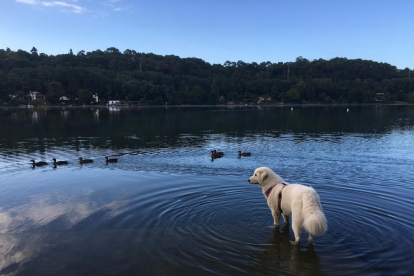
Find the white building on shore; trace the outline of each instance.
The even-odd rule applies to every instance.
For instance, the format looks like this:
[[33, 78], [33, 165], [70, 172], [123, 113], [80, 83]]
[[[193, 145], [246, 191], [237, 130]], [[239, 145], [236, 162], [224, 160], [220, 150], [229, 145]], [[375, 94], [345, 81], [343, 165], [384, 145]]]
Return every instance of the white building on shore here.
[[108, 105], [126, 105], [126, 102], [123, 100], [110, 100], [109, 102], [108, 100]]
[[66, 96], [63, 96], [59, 98], [59, 101], [70, 101], [71, 99]]
[[120, 100], [110, 100], [109, 102], [108, 100], [108, 105], [119, 105], [120, 104]]
[[40, 92], [34, 91], [30, 91], [28, 96], [26, 96], [32, 98], [30, 99], [34, 101], [35, 100], [45, 100], [45, 95], [41, 94]]

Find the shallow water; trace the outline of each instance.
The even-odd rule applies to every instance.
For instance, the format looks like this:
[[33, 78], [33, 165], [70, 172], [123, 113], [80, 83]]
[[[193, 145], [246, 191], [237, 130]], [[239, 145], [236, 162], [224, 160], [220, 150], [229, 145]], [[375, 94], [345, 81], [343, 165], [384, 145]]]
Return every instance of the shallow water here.
[[[297, 107], [293, 109], [276, 107], [250, 108], [147, 108], [125, 109], [114, 108], [58, 109], [0, 109], [0, 275], [181, 275], [186, 274], [209, 275], [408, 275], [414, 273], [414, 223], [412, 219], [414, 202], [414, 106], [339, 106], [335, 107]], [[294, 238], [290, 228], [274, 229], [272, 216], [260, 189], [246, 181], [257, 166], [269, 166], [288, 182], [310, 185], [319, 192], [330, 230], [324, 235], [315, 237], [313, 246], [308, 246], [306, 233], [302, 234], [301, 247], [293, 247], [288, 242]], [[69, 165], [53, 169], [52, 165], [31, 169], [29, 159], [48, 161], [53, 158], [70, 161]], [[223, 158], [212, 161], [208, 155], [211, 148], [226, 152]], [[118, 156], [120, 162], [106, 165], [103, 156]], [[95, 159], [93, 164], [79, 165], [76, 160], [80, 157]], [[237, 150], [251, 151], [252, 157], [237, 158]]]

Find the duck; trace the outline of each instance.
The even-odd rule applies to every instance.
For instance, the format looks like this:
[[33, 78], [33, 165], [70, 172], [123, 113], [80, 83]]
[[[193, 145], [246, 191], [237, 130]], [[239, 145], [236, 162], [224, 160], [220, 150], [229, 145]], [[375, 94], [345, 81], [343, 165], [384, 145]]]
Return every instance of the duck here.
[[79, 159], [80, 164], [88, 163], [92, 163], [94, 161], [91, 159], [83, 159], [81, 156]]
[[214, 149], [214, 154], [215, 154], [219, 155], [224, 156], [224, 152], [218, 152], [215, 150]]
[[118, 158], [112, 158], [110, 159], [109, 157], [105, 157], [106, 161], [106, 163], [114, 163], [118, 162]]
[[54, 166], [59, 165], [64, 165], [68, 164], [68, 161], [56, 161], [56, 158], [54, 158], [52, 159]]
[[48, 164], [48, 163], [43, 161], [35, 162], [35, 160], [31, 160], [32, 164], [33, 167], [38, 166], [43, 166]]
[[251, 156], [251, 153], [249, 152], [244, 152], [238, 151], [239, 158], [241, 156]]
[[220, 154], [214, 150], [212, 151], [211, 152], [211, 157], [212, 159], [219, 158], [223, 157], [224, 155], [225, 154]]

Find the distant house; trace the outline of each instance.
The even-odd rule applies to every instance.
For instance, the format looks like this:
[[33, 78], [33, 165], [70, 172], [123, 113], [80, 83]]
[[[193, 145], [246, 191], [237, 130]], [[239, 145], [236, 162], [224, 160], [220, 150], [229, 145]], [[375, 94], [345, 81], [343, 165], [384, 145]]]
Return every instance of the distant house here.
[[262, 104], [267, 102], [271, 102], [272, 100], [272, 98], [270, 97], [259, 97], [259, 99], [257, 103], [258, 104]]
[[96, 104], [97, 102], [98, 104], [99, 100], [98, 96], [96, 93], [94, 96], [93, 94], [93, 98]]
[[28, 97], [32, 100], [34, 101], [35, 100], [45, 100], [45, 95], [44, 95], [39, 92], [33, 91], [34, 92], [30, 91], [28, 96], [26, 97]]
[[374, 96], [374, 101], [377, 102], [386, 102], [385, 93], [376, 93], [375, 98]]
[[110, 100], [109, 102], [108, 100], [108, 105], [119, 105], [120, 104], [120, 100]]
[[63, 96], [59, 98], [59, 101], [63, 101], [66, 102], [72, 100], [66, 96]]
[[124, 105], [125, 103], [125, 101], [123, 100], [110, 100], [109, 102], [108, 100], [108, 105]]
[[254, 105], [255, 103], [253, 100], [249, 99], [244, 99], [243, 102], [243, 104], [248, 105]]
[[9, 96], [8, 94], [9, 98], [13, 100], [16, 99], [16, 95], [9, 94]]

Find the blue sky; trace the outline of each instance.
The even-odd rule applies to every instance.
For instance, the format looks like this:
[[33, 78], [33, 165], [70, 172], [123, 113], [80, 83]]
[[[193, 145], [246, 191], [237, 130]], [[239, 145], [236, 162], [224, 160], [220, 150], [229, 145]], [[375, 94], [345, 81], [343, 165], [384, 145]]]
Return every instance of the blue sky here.
[[311, 60], [320, 58], [329, 59], [335, 57], [359, 58], [391, 63], [399, 68], [414, 68], [414, 0], [387, 1], [341, 0], [319, 1], [315, 0], [231, 1], [191, 1], [177, 0], [173, 1], [91, 0], [0, 0], [0, 48], [22, 49], [28, 51], [34, 46], [41, 52], [48, 54], [67, 53], [71, 47], [75, 53], [81, 50], [90, 51], [114, 46], [123, 51], [127, 49], [164, 55], [173, 54], [182, 57], [199, 57], [211, 63], [223, 63], [227, 60], [234, 61], [242, 60], [246, 62], [278, 61], [293, 61], [299, 55]]

